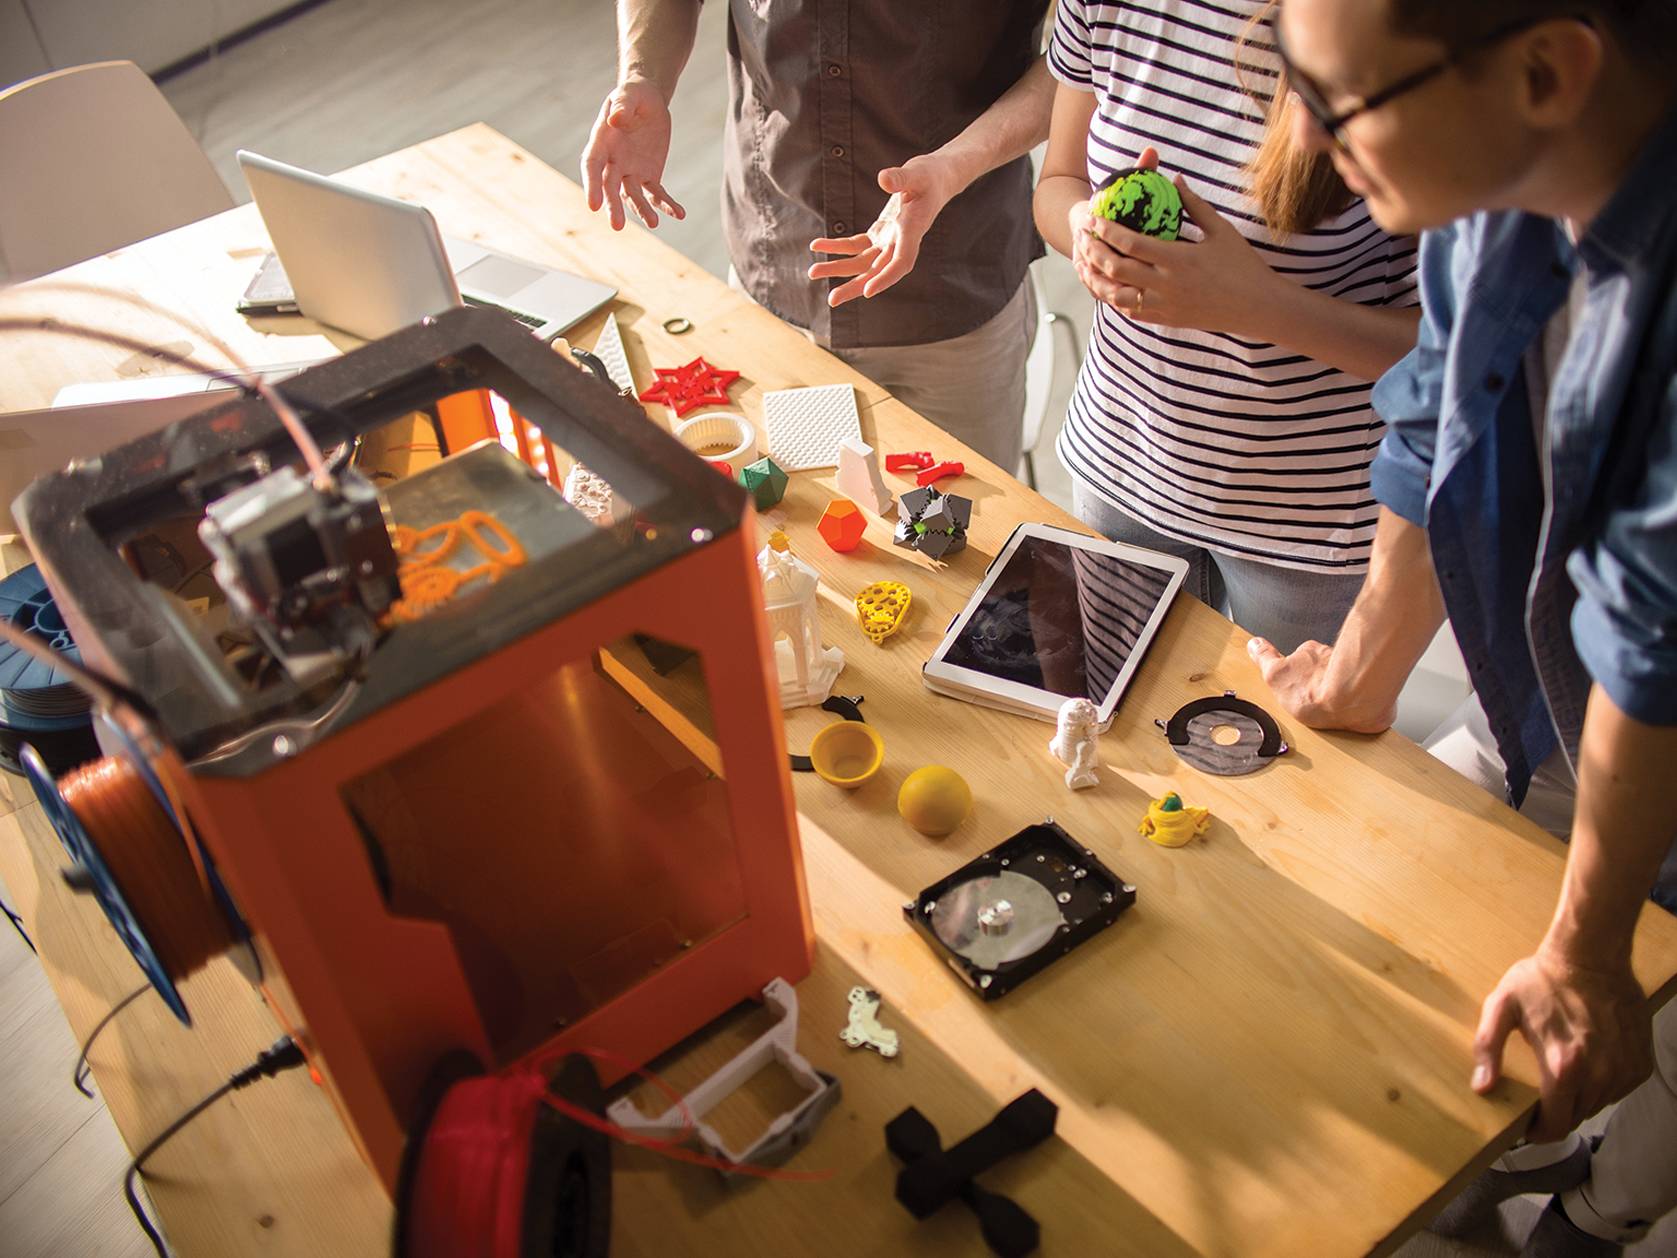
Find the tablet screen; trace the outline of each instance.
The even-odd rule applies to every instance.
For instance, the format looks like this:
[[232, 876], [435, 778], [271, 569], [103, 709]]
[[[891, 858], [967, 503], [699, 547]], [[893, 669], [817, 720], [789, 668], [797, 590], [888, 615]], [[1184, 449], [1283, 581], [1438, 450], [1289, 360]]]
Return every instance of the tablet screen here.
[[981, 602], [942, 655], [943, 662], [1002, 680], [1063, 696], [1088, 698], [1099, 706], [1117, 681], [1173, 577], [1169, 571], [1027, 534], [991, 582]]

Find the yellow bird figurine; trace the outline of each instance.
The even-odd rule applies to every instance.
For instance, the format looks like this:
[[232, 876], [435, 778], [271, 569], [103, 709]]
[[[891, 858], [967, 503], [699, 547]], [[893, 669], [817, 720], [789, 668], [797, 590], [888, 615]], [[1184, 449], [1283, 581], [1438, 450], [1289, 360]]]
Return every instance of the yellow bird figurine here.
[[1211, 821], [1209, 808], [1185, 806], [1177, 794], [1172, 792], [1152, 802], [1139, 827], [1139, 832], [1158, 845], [1169, 847], [1181, 847], [1208, 829]]

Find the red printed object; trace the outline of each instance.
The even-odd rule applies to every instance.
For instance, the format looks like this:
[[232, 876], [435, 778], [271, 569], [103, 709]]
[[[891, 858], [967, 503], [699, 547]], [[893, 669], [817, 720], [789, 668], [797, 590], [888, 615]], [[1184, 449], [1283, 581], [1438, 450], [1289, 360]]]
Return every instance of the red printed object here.
[[644, 402], [664, 402], [679, 417], [698, 407], [710, 404], [727, 404], [727, 388], [740, 377], [737, 371], [715, 368], [700, 357], [681, 367], [672, 369], [654, 368], [657, 382], [638, 396]]
[[885, 460], [887, 470], [897, 472], [930, 468], [935, 461], [929, 451], [903, 453], [887, 454]]
[[964, 463], [957, 461], [943, 461], [918, 472], [915, 479], [918, 486], [924, 487], [932, 484], [941, 478], [964, 475]]
[[860, 543], [866, 528], [866, 519], [856, 504], [848, 499], [838, 498], [829, 503], [818, 523], [818, 531], [832, 550], [843, 553], [854, 550]]

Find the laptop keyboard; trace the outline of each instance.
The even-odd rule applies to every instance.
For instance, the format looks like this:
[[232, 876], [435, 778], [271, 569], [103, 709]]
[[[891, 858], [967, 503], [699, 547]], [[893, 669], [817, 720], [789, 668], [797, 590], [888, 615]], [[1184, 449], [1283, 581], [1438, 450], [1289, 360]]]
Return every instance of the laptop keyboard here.
[[485, 300], [469, 297], [463, 297], [463, 301], [469, 305], [499, 310], [510, 315], [517, 320], [534, 330], [541, 328], [544, 324], [544, 320]]

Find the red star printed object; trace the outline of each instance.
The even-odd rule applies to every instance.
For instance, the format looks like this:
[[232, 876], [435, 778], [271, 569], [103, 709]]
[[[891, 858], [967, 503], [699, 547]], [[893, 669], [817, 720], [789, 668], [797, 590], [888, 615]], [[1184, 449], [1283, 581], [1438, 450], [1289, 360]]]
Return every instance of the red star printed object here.
[[681, 367], [673, 369], [654, 368], [657, 382], [639, 395], [643, 402], [664, 402], [679, 417], [700, 406], [715, 403], [724, 404], [728, 402], [727, 389], [740, 375], [737, 371], [714, 368], [701, 357]]

